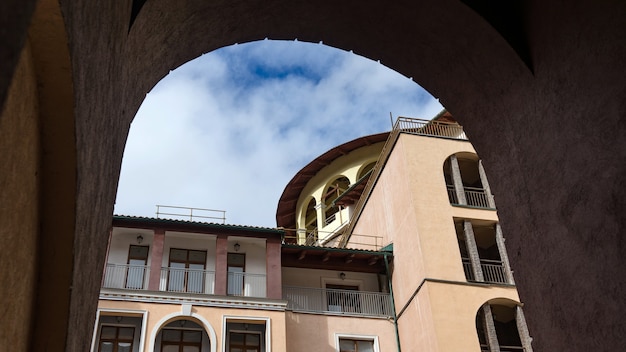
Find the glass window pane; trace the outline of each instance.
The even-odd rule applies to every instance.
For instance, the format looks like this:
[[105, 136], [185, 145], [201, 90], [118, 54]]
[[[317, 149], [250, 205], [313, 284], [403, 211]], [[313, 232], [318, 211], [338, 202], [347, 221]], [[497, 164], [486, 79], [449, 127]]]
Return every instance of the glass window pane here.
[[340, 339], [339, 343], [341, 352], [342, 351], [347, 351], [345, 352], [351, 351], [355, 351], [355, 344], [353, 340], [341, 339]]
[[372, 352], [374, 351], [373, 346], [373, 342], [371, 341], [357, 341], [357, 345], [358, 349], [359, 352]]
[[162, 348], [162, 352], [179, 352], [179, 346], [177, 345], [163, 345]]
[[130, 327], [120, 327], [119, 330], [118, 335], [119, 339], [130, 340], [128, 339], [132, 340], [133, 338], [134, 332], [134, 328]]
[[181, 341], [181, 331], [179, 330], [171, 330], [167, 329], [169, 330], [163, 330], [162, 339], [164, 341], [174, 341], [176, 342]]
[[112, 342], [101, 342], [100, 347], [100, 352], [113, 352], [113, 347], [114, 347]]
[[198, 346], [184, 346], [183, 348], [183, 352], [200, 352], [200, 347]]
[[245, 343], [244, 342], [244, 334], [242, 333], [232, 333], [231, 331], [230, 338], [230, 343], [241, 344]]
[[227, 262], [228, 266], [238, 266], [243, 267], [245, 264], [245, 256], [244, 254], [236, 253], [228, 253], [227, 256]]
[[189, 260], [190, 262], [199, 263], [205, 263], [206, 261], [206, 252], [204, 251], [193, 251], [193, 250], [189, 252]]
[[116, 327], [106, 326], [102, 326], [101, 331], [101, 339], [115, 339], [116, 337], [117, 328]]
[[187, 261], [187, 250], [179, 249], [171, 249], [170, 252], [170, 261], [185, 262]]
[[188, 342], [201, 342], [202, 340], [202, 332], [200, 331], [192, 331], [186, 330], [188, 331], [183, 331], [183, 341]]
[[144, 246], [137, 246], [131, 245], [129, 251], [129, 258], [146, 260], [148, 256], [148, 248], [150, 247]]
[[128, 342], [119, 342], [117, 352], [131, 352], [132, 347], [132, 343]]
[[260, 335], [256, 334], [248, 334], [246, 337], [246, 346], [260, 346]]

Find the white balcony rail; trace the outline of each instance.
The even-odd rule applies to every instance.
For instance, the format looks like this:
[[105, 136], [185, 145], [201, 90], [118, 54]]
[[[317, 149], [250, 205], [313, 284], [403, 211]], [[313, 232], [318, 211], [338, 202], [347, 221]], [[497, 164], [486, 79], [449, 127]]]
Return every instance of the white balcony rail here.
[[106, 288], [119, 288], [135, 290], [147, 289], [147, 282], [149, 275], [149, 266], [143, 266], [123, 264], [107, 264], [105, 270], [102, 286]]
[[373, 316], [388, 317], [392, 316], [390, 295], [387, 293], [332, 289], [312, 288], [288, 286], [283, 286], [283, 299], [288, 301], [286, 308], [294, 311], [309, 312], [329, 314], [339, 314], [365, 316]]
[[266, 275], [262, 274], [241, 273], [235, 272], [228, 272], [227, 294], [233, 296], [259, 297], [262, 298], [266, 297]]
[[404, 117], [398, 117], [394, 129], [399, 129], [404, 132], [422, 135], [443, 137], [455, 139], [468, 140], [462, 126], [456, 123], [447, 122], [432, 120], [427, 120]]
[[195, 293], [202, 294], [214, 294], [215, 275], [214, 271], [166, 267], [162, 267], [161, 270], [159, 291]]

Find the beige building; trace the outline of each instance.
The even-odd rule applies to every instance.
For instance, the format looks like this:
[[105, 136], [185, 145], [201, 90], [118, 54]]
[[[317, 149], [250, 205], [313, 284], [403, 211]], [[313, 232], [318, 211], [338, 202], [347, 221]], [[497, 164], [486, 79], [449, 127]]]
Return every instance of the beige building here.
[[391, 132], [359, 138], [336, 147], [312, 161], [294, 176], [279, 199], [276, 229], [184, 220], [114, 216], [91, 351], [156, 351], [160, 352], [223, 351], [452, 351], [533, 351], [507, 255], [495, 205], [483, 165], [460, 127], [445, 111], [431, 121], [400, 118]]

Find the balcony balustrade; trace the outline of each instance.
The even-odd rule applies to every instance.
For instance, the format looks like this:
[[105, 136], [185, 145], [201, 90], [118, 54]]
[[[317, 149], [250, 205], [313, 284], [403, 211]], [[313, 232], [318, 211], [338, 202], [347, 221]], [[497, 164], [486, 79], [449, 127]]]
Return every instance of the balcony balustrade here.
[[[482, 282], [495, 283], [502, 283], [506, 284], [509, 283], [504, 265], [501, 261], [493, 260], [481, 259], [480, 264], [484, 280]], [[477, 281], [474, 276], [471, 263], [469, 258], [462, 258], [463, 267], [467, 281]]]
[[266, 275], [262, 274], [257, 274], [233, 272], [229, 272], [228, 277], [227, 294], [233, 296], [258, 297], [262, 298], [266, 296]]
[[464, 140], [468, 140], [463, 128], [460, 124], [441, 121], [427, 120], [403, 117], [398, 117], [393, 130], [398, 129], [403, 132], [429, 136], [434, 136], [441, 137]]
[[[181, 293], [214, 294], [215, 284], [215, 272], [211, 271], [180, 268], [165, 267], [161, 268], [159, 291]], [[143, 266], [112, 264], [107, 264], [102, 284], [102, 288], [113, 288], [137, 290], [148, 290], [149, 266]], [[266, 297], [266, 275], [262, 274], [240, 273], [229, 272], [228, 277], [227, 295], [236, 296], [255, 297], [262, 298]]]
[[161, 270], [159, 291], [178, 292], [182, 292], [204, 294], [214, 294], [215, 272], [213, 271], [166, 267], [162, 267]]
[[287, 308], [294, 311], [320, 313], [327, 314], [338, 314], [364, 316], [389, 317], [392, 316], [391, 302], [390, 295], [386, 293], [334, 289], [312, 288], [287, 286], [283, 286], [283, 299], [288, 300]]
[[102, 286], [106, 288], [119, 288], [135, 290], [147, 289], [147, 279], [149, 276], [149, 266], [107, 264], [105, 269], [104, 280], [103, 278]]
[[487, 193], [482, 188], [464, 187], [465, 200], [465, 204], [461, 204], [457, 197], [455, 189], [453, 185], [447, 185], [447, 191], [449, 200], [451, 204], [465, 205], [482, 208], [492, 209], [491, 202]]

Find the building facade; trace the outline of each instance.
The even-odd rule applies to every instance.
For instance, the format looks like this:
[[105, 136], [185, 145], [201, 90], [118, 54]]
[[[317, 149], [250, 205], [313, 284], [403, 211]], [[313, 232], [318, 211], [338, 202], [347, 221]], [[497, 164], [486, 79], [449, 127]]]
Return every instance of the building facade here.
[[293, 177], [280, 198], [277, 211], [277, 229], [168, 219], [114, 216], [91, 351], [178, 352], [204, 351], [362, 351], [533, 351], [506, 250], [505, 243], [484, 167], [461, 128], [445, 111], [431, 121], [400, 118], [391, 132], [359, 138], [336, 147], [312, 161]]

